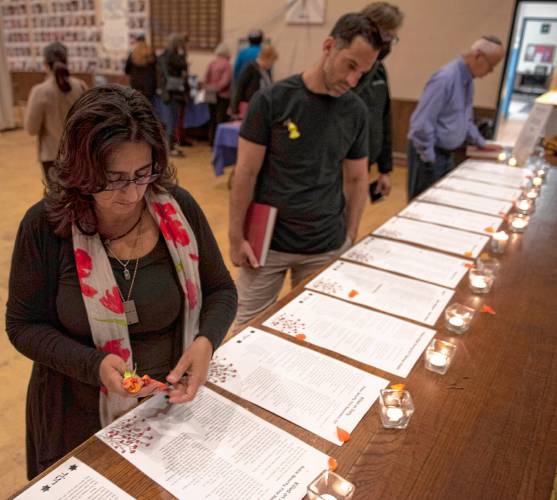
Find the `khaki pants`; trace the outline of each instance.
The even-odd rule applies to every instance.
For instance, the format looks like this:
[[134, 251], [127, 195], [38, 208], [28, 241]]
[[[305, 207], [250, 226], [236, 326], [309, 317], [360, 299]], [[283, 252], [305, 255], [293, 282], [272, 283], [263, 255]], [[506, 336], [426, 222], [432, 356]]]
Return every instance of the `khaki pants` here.
[[241, 268], [236, 282], [239, 298], [236, 320], [233, 330], [236, 333], [249, 321], [275, 302], [282, 288], [287, 271], [291, 269], [291, 284], [293, 288], [346, 251], [351, 245], [351, 241], [347, 238], [344, 244], [338, 249], [324, 253], [311, 255], [287, 253], [269, 250], [265, 266], [257, 268]]

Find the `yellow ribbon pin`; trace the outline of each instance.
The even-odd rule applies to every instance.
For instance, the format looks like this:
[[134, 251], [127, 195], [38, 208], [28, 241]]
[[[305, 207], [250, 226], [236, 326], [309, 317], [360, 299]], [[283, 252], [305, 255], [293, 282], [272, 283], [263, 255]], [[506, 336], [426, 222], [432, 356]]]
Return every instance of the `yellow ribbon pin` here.
[[296, 124], [290, 120], [289, 119], [286, 123], [287, 128], [289, 133], [289, 138], [294, 140], [299, 138], [301, 135]]

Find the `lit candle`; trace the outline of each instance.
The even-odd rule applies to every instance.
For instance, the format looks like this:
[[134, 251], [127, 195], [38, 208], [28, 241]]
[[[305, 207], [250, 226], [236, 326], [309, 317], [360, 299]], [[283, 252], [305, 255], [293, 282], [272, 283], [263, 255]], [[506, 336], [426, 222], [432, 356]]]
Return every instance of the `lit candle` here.
[[535, 188], [528, 190], [526, 194], [527, 198], [531, 199], [532, 200], [537, 198], [538, 196], [538, 192]]
[[531, 205], [527, 199], [522, 199], [524, 200], [520, 200], [517, 204], [517, 208], [521, 210], [522, 211], [528, 211]]
[[509, 235], [504, 231], [500, 231], [493, 234], [492, 239], [492, 250], [496, 253], [503, 253], [507, 245], [509, 239]]
[[516, 158], [512, 157], [508, 160], [508, 165], [513, 167], [517, 165], [517, 161]]
[[350, 493], [353, 488], [352, 484], [347, 482], [347, 481], [342, 480], [335, 482], [332, 486], [332, 488], [336, 494], [342, 495], [342, 499], [343, 498]]
[[543, 181], [543, 179], [542, 178], [538, 176], [533, 178], [532, 181], [533, 186], [534, 186], [538, 187], [542, 185]]
[[483, 276], [474, 276], [470, 278], [470, 282], [472, 286], [473, 287], [479, 289], [483, 289], [487, 287], [487, 283], [485, 277]]
[[455, 315], [451, 317], [450, 316], [449, 323], [453, 326], [458, 327], [462, 327], [464, 324], [464, 318], [460, 315]]
[[442, 352], [432, 352], [429, 357], [429, 363], [434, 366], [439, 368], [443, 368], [447, 363], [447, 355]]
[[523, 229], [527, 226], [527, 222], [525, 219], [521, 218], [514, 218], [511, 224], [514, 229]]
[[388, 407], [386, 411], [387, 418], [392, 422], [397, 422], [402, 418], [404, 414], [401, 408], [397, 407]]
[[507, 156], [506, 152], [503, 151], [498, 154], [498, 160], [502, 162], [506, 160]]
[[546, 175], [546, 171], [543, 169], [539, 169], [536, 171], [536, 175], [541, 178], [544, 179], [542, 178]]

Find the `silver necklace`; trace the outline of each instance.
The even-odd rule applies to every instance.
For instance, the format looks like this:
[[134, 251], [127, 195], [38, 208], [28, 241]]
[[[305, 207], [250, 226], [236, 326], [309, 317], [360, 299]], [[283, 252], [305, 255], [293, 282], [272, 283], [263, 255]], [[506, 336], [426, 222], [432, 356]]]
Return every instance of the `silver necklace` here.
[[[132, 259], [129, 259], [125, 262], [119, 259], [114, 253], [111, 248], [111, 241], [106, 239], [105, 244], [108, 250], [109, 255], [116, 259], [116, 260], [123, 268], [123, 275], [125, 280], [128, 281], [131, 279], [131, 274], [128, 267]], [[138, 242], [141, 229], [142, 217], [143, 213], [142, 211], [139, 221], [139, 225], [138, 229], [132, 250], [132, 253], [134, 253]], [[137, 270], [137, 263], [136, 268]]]

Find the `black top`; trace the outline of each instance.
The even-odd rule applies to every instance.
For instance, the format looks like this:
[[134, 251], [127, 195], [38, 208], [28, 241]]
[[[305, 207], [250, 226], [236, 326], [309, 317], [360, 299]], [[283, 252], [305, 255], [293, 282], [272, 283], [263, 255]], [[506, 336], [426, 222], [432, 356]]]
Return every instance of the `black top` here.
[[390, 97], [388, 79], [386, 70], [382, 62], [377, 62], [373, 69], [361, 78], [354, 92], [361, 97], [368, 109], [369, 119], [369, 152], [368, 156], [370, 164], [377, 163], [379, 172], [383, 173], [387, 173], [391, 171], [393, 167], [392, 154], [392, 129]]
[[[73, 331], [69, 331], [62, 322], [70, 327], [69, 315], [64, 313], [60, 317], [57, 303], [70, 275], [76, 276], [74, 260], [63, 257], [72, 252], [72, 240], [57, 237], [47, 219], [43, 200], [29, 210], [20, 224], [13, 252], [6, 317], [6, 329], [10, 340], [17, 350], [34, 361], [27, 397], [27, 455], [28, 477], [33, 477], [100, 429], [100, 422], [98, 413], [99, 365], [107, 354], [95, 349], [91, 335], [79, 327], [75, 319], [71, 322]], [[175, 188], [172, 192], [195, 233], [199, 250], [199, 269], [202, 291], [202, 308], [200, 314], [199, 335], [206, 336], [216, 349], [221, 342], [235, 316], [237, 303], [235, 286], [224, 264], [212, 232], [202, 211], [190, 194], [181, 188]], [[173, 326], [181, 328], [180, 322], [170, 319], [159, 326], [158, 333]], [[181, 354], [181, 349], [172, 353], [175, 358]], [[93, 394], [95, 405], [89, 405]], [[130, 335], [134, 340], [133, 327]]]
[[157, 63], [153, 54], [153, 61], [145, 65], [138, 65], [134, 64], [130, 55], [127, 60], [125, 68], [125, 73], [130, 76], [130, 86], [140, 92], [148, 98], [152, 97], [156, 94], [157, 84], [157, 71], [156, 69]]
[[[363, 101], [350, 91], [339, 97], [313, 93], [307, 89], [300, 75], [295, 75], [259, 92], [253, 97], [239, 135], [247, 140], [267, 147], [263, 164], [257, 180], [253, 201], [271, 205], [279, 209], [271, 245], [274, 250], [291, 253], [316, 254], [340, 248], [346, 237], [345, 204], [342, 181], [342, 163], [344, 159], [364, 159], [368, 154], [367, 131], [367, 114]], [[287, 125], [292, 122], [301, 136], [293, 139]]]
[[[265, 87], [264, 78], [261, 71], [266, 71], [259, 66], [255, 60], [251, 60], [242, 70], [235, 86], [235, 90], [231, 104], [231, 110], [233, 114], [238, 114], [239, 110], [239, 103], [242, 101], [249, 102], [255, 93], [259, 90]], [[269, 73], [267, 71], [269, 83], [271, 78]]]

